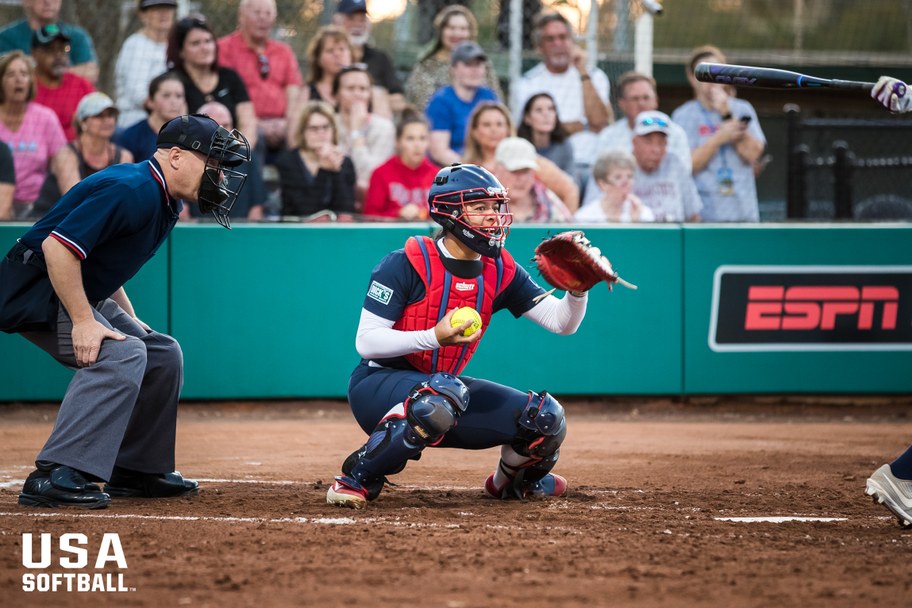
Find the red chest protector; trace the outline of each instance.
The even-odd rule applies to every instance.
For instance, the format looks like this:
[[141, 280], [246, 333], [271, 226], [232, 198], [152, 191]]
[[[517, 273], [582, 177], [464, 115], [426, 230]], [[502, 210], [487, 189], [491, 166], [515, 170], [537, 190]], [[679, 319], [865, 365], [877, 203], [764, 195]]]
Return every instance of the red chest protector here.
[[[422, 300], [406, 306], [402, 317], [393, 325], [394, 329], [405, 331], [425, 330], [434, 327], [446, 313], [454, 308], [468, 306], [478, 310], [482, 320], [482, 339], [492, 316], [494, 300], [513, 279], [516, 268], [512, 256], [504, 249], [499, 258], [482, 257], [483, 269], [479, 276], [469, 279], [453, 276], [443, 265], [434, 241], [427, 237], [410, 237], [406, 243], [405, 250], [408, 259], [424, 283], [426, 295]], [[457, 375], [465, 368], [480, 343], [480, 339], [471, 344], [463, 346], [450, 346], [408, 354], [405, 358], [417, 369], [427, 374], [444, 371]]]

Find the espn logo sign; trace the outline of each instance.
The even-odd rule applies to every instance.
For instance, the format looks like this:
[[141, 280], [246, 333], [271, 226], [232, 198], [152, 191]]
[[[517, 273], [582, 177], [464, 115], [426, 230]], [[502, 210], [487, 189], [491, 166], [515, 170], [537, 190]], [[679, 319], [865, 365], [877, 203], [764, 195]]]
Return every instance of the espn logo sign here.
[[773, 286], [749, 286], [744, 326], [746, 331], [771, 330], [796, 331], [809, 330], [835, 331], [837, 319], [839, 315], [857, 317], [857, 330], [872, 330], [876, 304], [882, 303], [880, 325], [881, 329], [895, 330], [900, 290], [892, 286], [822, 286], [818, 287], [777, 285]]
[[714, 279], [709, 345], [713, 351], [840, 351], [863, 350], [912, 350], [912, 267], [872, 266], [861, 267], [773, 266], [764, 267], [724, 266], [717, 269]]

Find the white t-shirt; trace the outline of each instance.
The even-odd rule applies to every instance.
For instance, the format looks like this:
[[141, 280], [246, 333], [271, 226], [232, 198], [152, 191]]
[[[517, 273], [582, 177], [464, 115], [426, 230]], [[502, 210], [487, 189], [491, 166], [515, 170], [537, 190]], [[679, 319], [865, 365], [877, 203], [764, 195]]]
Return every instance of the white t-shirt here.
[[[632, 154], [632, 144], [633, 132], [626, 118], [622, 118], [601, 131], [598, 136], [597, 150], [592, 162], [594, 164], [597, 158], [608, 151], [621, 150]], [[686, 132], [676, 123], [670, 122], [669, 129], [667, 153], [677, 155], [688, 173], [692, 170], [692, 156]], [[600, 199], [600, 192], [591, 173], [588, 177], [584, 198], [581, 206], [586, 206]]]
[[[542, 62], [526, 72], [523, 76], [512, 88], [514, 118], [520, 121], [522, 109], [527, 100], [537, 93], [546, 92], [552, 96], [561, 122], [581, 122], [587, 124], [583, 102], [583, 84], [578, 70], [572, 64], [565, 72], [558, 74], [550, 72]], [[574, 151], [574, 159], [577, 164], [589, 165], [593, 162], [596, 149], [598, 136], [587, 128], [573, 135], [569, 139]], [[590, 73], [591, 81], [598, 95], [607, 106], [609, 102], [610, 84], [607, 75], [597, 68]]]
[[[590, 223], [604, 223], [609, 221], [601, 204], [597, 203], [593, 204], [578, 210], [574, 216], [575, 221]], [[633, 204], [629, 198], [624, 201], [622, 207], [620, 217], [618, 221], [624, 223], [632, 223], [633, 221], [631, 214]], [[655, 216], [653, 212], [649, 207], [644, 205], [641, 209], [637, 222], [655, 222]]]
[[701, 211], [703, 205], [690, 172], [685, 169], [676, 155], [666, 154], [657, 169], [651, 173], [645, 173], [637, 166], [634, 176], [634, 184], [633, 191], [645, 205], [651, 208], [655, 215], [655, 222], [682, 222]]
[[116, 106], [120, 112], [118, 119], [118, 126], [125, 127], [146, 119], [148, 115], [144, 108], [144, 103], [148, 95], [149, 84], [157, 76], [167, 71], [166, 60], [167, 42], [156, 42], [137, 31], [125, 40], [116, 61], [115, 70], [115, 86]]

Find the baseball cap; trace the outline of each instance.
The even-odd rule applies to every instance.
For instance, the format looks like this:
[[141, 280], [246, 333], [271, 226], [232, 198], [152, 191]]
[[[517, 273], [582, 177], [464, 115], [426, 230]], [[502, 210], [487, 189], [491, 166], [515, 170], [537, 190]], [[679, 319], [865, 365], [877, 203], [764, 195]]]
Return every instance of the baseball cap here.
[[335, 11], [338, 13], [347, 14], [351, 14], [359, 12], [367, 13], [367, 9], [365, 0], [340, 0]]
[[[209, 156], [214, 136], [220, 129], [227, 136], [228, 132], [221, 128], [216, 121], [207, 116], [198, 114], [190, 114], [176, 117], [163, 125], [157, 136], [156, 148], [163, 148], [178, 147]], [[221, 163], [228, 166], [235, 166], [241, 163], [245, 159], [225, 156]]]
[[537, 153], [533, 144], [524, 138], [516, 137], [506, 137], [497, 146], [495, 152], [495, 159], [509, 171], [517, 171], [523, 169], [538, 170]]
[[43, 46], [47, 45], [58, 39], [62, 40], [65, 42], [70, 42], [70, 37], [65, 34], [59, 24], [55, 23], [51, 23], [41, 27], [33, 32], [32, 41], [32, 47]]
[[670, 132], [671, 119], [667, 114], [657, 111], [645, 111], [638, 114], [635, 119], [634, 126], [634, 135], [640, 136], [649, 134], [655, 132], [659, 132], [663, 133], [667, 136]]
[[138, 9], [142, 11], [150, 8], [159, 6], [172, 7], [177, 8], [177, 0], [140, 0]]
[[106, 110], [113, 109], [117, 110], [112, 99], [104, 93], [95, 91], [86, 95], [79, 101], [76, 111], [75, 116], [76, 121], [81, 121], [87, 118], [97, 116], [101, 114]]
[[467, 40], [458, 44], [453, 50], [451, 56], [451, 66], [459, 62], [468, 63], [477, 59], [487, 59], [486, 53], [477, 42]]

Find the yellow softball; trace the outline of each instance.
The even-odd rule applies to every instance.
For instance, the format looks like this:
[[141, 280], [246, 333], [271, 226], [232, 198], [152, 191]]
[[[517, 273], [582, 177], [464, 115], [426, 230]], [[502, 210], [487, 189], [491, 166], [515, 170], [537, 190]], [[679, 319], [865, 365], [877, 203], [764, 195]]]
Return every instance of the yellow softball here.
[[471, 320], [472, 324], [464, 330], [463, 335], [470, 336], [482, 328], [482, 321], [478, 312], [474, 309], [470, 307], [463, 307], [456, 310], [451, 318], [451, 327], [458, 327]]

